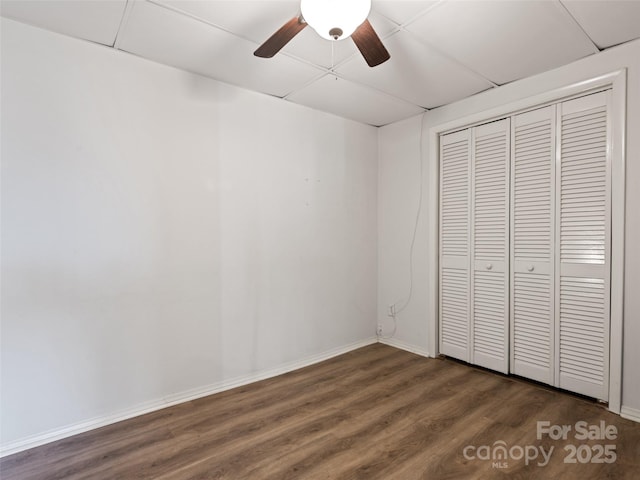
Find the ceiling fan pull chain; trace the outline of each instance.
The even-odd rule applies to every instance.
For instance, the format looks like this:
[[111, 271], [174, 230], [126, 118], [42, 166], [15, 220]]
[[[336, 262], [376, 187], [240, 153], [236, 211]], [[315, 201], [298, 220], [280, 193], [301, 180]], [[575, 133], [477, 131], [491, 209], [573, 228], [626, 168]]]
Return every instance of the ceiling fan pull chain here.
[[333, 73], [334, 69], [334, 41], [331, 41], [331, 70]]

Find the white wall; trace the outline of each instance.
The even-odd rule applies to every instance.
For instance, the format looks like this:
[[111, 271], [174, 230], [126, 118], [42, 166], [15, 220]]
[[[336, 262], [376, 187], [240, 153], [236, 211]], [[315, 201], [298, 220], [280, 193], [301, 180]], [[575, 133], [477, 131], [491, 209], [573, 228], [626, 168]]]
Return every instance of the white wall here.
[[377, 129], [83, 42], [2, 19], [2, 217], [1, 429], [3, 447], [89, 421], [111, 418], [182, 395], [333, 352], [372, 339], [375, 333], [377, 274]]
[[[416, 246], [416, 269], [419, 273], [414, 278], [415, 286], [414, 305], [401, 315], [398, 322], [397, 340], [415, 346], [416, 350], [433, 350], [427, 329], [427, 321], [437, 321], [429, 316], [433, 306], [420, 298], [427, 296], [434, 280], [437, 266], [430, 263], [428, 251], [437, 239], [437, 180], [433, 172], [437, 172], [436, 159], [429, 156], [429, 130], [436, 126], [602, 75], [627, 67], [627, 137], [626, 164], [627, 170], [625, 260], [623, 387], [622, 405], [640, 417], [640, 353], [637, 347], [640, 337], [640, 249], [640, 216], [638, 210], [640, 195], [640, 133], [640, 41], [636, 41], [581, 60], [569, 65], [483, 93], [427, 113], [422, 124], [425, 171], [422, 180], [425, 191], [424, 207]], [[410, 145], [419, 144], [420, 116], [381, 128], [379, 134], [379, 215], [378, 220], [379, 242], [378, 260], [379, 264], [378, 321], [386, 321], [386, 305], [395, 301], [400, 295], [396, 286], [407, 282], [406, 266], [400, 261], [406, 253], [407, 231], [414, 218], [416, 192], [419, 186], [416, 180], [416, 169], [420, 159], [418, 150]]]
[[[378, 212], [378, 322], [383, 328], [383, 342], [423, 354], [428, 356], [427, 339], [427, 323], [416, 319], [424, 319], [428, 305], [425, 289], [428, 273], [427, 251], [424, 247], [426, 240], [426, 219], [428, 199], [426, 160], [421, 161], [421, 152], [426, 144], [421, 144], [420, 132], [424, 116], [420, 115], [379, 129], [379, 145]], [[405, 308], [396, 315], [396, 331], [394, 336], [394, 320], [388, 316], [388, 309], [394, 303], [398, 309]], [[422, 185], [422, 200], [419, 208], [421, 181]], [[412, 253], [411, 246], [415, 229], [415, 240]]]

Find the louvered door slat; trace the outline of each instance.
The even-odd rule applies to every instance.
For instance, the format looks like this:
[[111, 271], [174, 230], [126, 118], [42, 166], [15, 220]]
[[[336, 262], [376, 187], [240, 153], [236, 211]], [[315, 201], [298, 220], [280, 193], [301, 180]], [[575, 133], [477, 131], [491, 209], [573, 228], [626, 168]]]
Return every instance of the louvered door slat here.
[[469, 251], [470, 221], [469, 193], [471, 184], [470, 177], [470, 130], [440, 136], [440, 170], [441, 174], [440, 189], [440, 317], [440, 353], [466, 361], [470, 360], [469, 350], [470, 338], [470, 282], [469, 267], [470, 255]]
[[472, 363], [503, 372], [508, 372], [508, 269], [509, 139], [509, 120], [502, 120], [473, 128], [472, 159], [472, 268], [473, 272], [471, 309], [472, 313]]
[[555, 107], [551, 106], [515, 116], [512, 131], [513, 144], [512, 155], [511, 233], [512, 237], [511, 251], [512, 259], [511, 290], [511, 372], [529, 378], [550, 384], [554, 383], [554, 313], [552, 253], [553, 249], [553, 234], [555, 130]]
[[557, 186], [560, 193], [559, 202], [556, 209], [559, 247], [556, 257], [559, 284], [556, 291], [559, 298], [556, 306], [557, 326], [557, 360], [560, 387], [604, 400], [608, 399], [609, 287], [610, 177], [609, 173], [607, 111], [608, 91], [562, 103], [559, 107], [559, 135], [561, 139]]

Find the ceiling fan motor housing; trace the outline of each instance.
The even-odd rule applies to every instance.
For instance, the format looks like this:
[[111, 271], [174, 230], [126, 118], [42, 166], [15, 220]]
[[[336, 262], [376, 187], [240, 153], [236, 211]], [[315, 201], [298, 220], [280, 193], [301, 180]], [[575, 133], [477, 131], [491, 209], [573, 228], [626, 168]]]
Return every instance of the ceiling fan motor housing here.
[[337, 40], [343, 35], [343, 31], [341, 28], [335, 27], [329, 31], [329, 35], [335, 40]]

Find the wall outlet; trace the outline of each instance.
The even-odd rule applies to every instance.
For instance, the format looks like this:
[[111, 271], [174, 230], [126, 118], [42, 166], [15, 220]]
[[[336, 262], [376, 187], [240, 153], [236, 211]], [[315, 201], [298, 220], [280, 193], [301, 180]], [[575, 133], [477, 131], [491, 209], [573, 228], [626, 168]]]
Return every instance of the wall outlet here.
[[377, 327], [377, 332], [376, 330], [377, 336], [382, 336], [383, 332], [383, 326], [380, 324], [378, 324]]
[[388, 306], [388, 316], [390, 317], [394, 317], [396, 313], [395, 310], [395, 304], [392, 304]]

